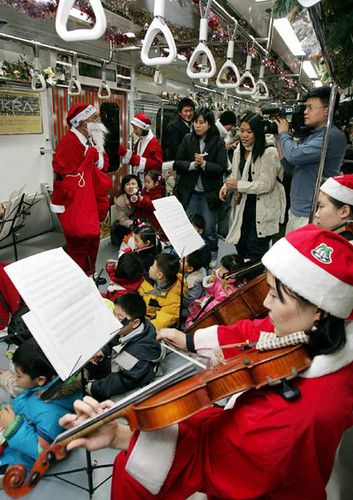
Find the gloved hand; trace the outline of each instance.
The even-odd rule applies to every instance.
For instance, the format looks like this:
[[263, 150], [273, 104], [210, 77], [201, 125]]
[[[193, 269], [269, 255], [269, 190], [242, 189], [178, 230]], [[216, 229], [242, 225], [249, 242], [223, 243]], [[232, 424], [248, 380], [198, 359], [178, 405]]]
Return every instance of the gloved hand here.
[[136, 154], [133, 154], [131, 158], [129, 163], [131, 164], [129, 165], [136, 166], [140, 166], [140, 156]]
[[121, 144], [119, 147], [117, 152], [119, 156], [125, 156], [128, 150], [127, 149], [125, 145]]
[[99, 154], [97, 149], [93, 146], [90, 146], [87, 151], [85, 157], [86, 161], [90, 160], [95, 163], [97, 162], [99, 158]]

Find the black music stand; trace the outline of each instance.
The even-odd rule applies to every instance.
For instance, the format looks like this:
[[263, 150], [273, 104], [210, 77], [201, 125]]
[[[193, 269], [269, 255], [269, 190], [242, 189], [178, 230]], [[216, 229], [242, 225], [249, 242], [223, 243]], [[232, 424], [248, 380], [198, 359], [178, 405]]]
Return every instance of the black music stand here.
[[0, 243], [4, 240], [11, 236], [12, 240], [12, 244], [14, 249], [15, 260], [18, 261], [17, 243], [17, 239], [18, 231], [25, 226], [25, 220], [28, 215], [30, 215], [30, 209], [35, 202], [35, 198], [32, 203], [25, 202], [25, 192], [21, 196], [19, 201], [12, 207], [11, 207], [10, 211], [0, 223], [0, 229], [7, 223], [11, 223], [6, 234], [0, 237]]

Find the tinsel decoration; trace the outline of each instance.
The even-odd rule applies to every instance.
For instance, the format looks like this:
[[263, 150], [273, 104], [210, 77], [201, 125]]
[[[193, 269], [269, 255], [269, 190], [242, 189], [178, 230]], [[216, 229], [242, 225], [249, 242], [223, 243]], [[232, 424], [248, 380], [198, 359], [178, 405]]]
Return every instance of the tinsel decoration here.
[[[26, 82], [31, 82], [34, 70], [34, 66], [26, 60], [25, 56], [20, 56], [17, 61], [10, 61], [6, 60], [0, 61], [0, 81], [15, 80]], [[58, 74], [50, 67], [48, 67], [41, 71], [47, 84], [51, 86], [55, 85], [58, 81]]]

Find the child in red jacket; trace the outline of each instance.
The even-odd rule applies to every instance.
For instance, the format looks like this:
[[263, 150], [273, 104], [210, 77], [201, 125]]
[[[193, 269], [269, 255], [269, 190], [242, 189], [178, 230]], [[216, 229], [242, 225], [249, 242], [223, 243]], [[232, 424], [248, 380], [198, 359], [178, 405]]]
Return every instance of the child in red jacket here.
[[148, 170], [144, 175], [144, 186], [140, 194], [130, 197], [130, 204], [134, 211], [135, 217], [140, 219], [149, 221], [160, 237], [163, 233], [158, 222], [154, 214], [155, 209], [152, 201], [161, 198], [165, 196], [165, 183], [161, 172], [154, 170]]
[[110, 282], [106, 293], [101, 295], [115, 303], [115, 299], [124, 294], [130, 292], [137, 292], [144, 278], [144, 269], [141, 261], [138, 256], [132, 253], [123, 253], [120, 257], [118, 261], [109, 259], [106, 264], [106, 270], [110, 278]]

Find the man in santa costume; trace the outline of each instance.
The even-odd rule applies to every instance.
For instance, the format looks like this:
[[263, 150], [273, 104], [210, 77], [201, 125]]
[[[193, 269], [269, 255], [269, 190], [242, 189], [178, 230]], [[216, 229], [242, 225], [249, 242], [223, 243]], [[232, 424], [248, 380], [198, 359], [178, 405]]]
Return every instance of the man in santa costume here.
[[111, 185], [111, 180], [103, 171], [109, 169], [109, 162], [108, 157], [104, 151], [104, 138], [107, 130], [100, 120], [100, 116], [97, 110], [91, 105], [80, 103], [72, 106], [68, 112], [67, 123], [70, 129], [58, 143], [53, 158], [54, 177], [51, 209], [57, 213], [66, 239], [66, 251], [88, 275], [93, 275], [100, 241], [100, 222], [105, 219], [109, 205], [109, 199], [108, 195]]
[[[203, 492], [211, 499], [326, 500], [325, 487], [330, 475], [336, 451], [343, 433], [353, 425], [353, 323], [345, 320], [353, 307], [353, 246], [341, 236], [313, 225], [308, 225], [289, 233], [271, 247], [262, 260], [266, 268], [269, 291], [264, 303], [270, 312], [265, 319], [243, 320], [227, 326], [210, 326], [187, 335], [174, 329], [161, 330], [158, 335], [175, 345], [215, 359], [214, 349], [218, 348], [226, 359], [242, 352], [245, 361], [250, 351], [239, 351], [235, 344], [254, 342], [258, 351], [269, 351], [269, 357], [276, 356], [276, 348], [303, 344], [303, 358], [312, 364], [298, 375], [299, 364], [285, 362], [293, 380], [257, 389], [242, 390], [243, 379], [224, 409], [216, 407], [201, 411], [181, 422], [157, 431], [133, 433], [128, 426], [115, 422], [94, 430], [92, 435], [69, 444], [68, 449], [81, 445], [91, 449], [108, 446], [122, 450], [115, 461], [111, 496], [113, 500], [157, 499], [184, 500], [196, 492]], [[90, 398], [75, 402], [76, 415], [66, 415], [60, 423], [72, 428], [86, 418], [100, 413], [110, 402], [100, 404]], [[266, 375], [270, 380], [279, 373], [269, 370]], [[240, 366], [250, 366], [249, 360]], [[206, 406], [202, 397], [200, 407]]]
[[135, 115], [131, 121], [133, 130], [138, 139], [132, 150], [127, 149], [125, 145], [120, 145], [118, 149], [118, 153], [122, 158], [122, 163], [132, 165], [134, 174], [140, 174], [141, 179], [143, 180], [143, 175], [149, 170], [162, 170], [163, 156], [161, 145], [151, 131], [151, 121], [147, 115], [142, 112]]

